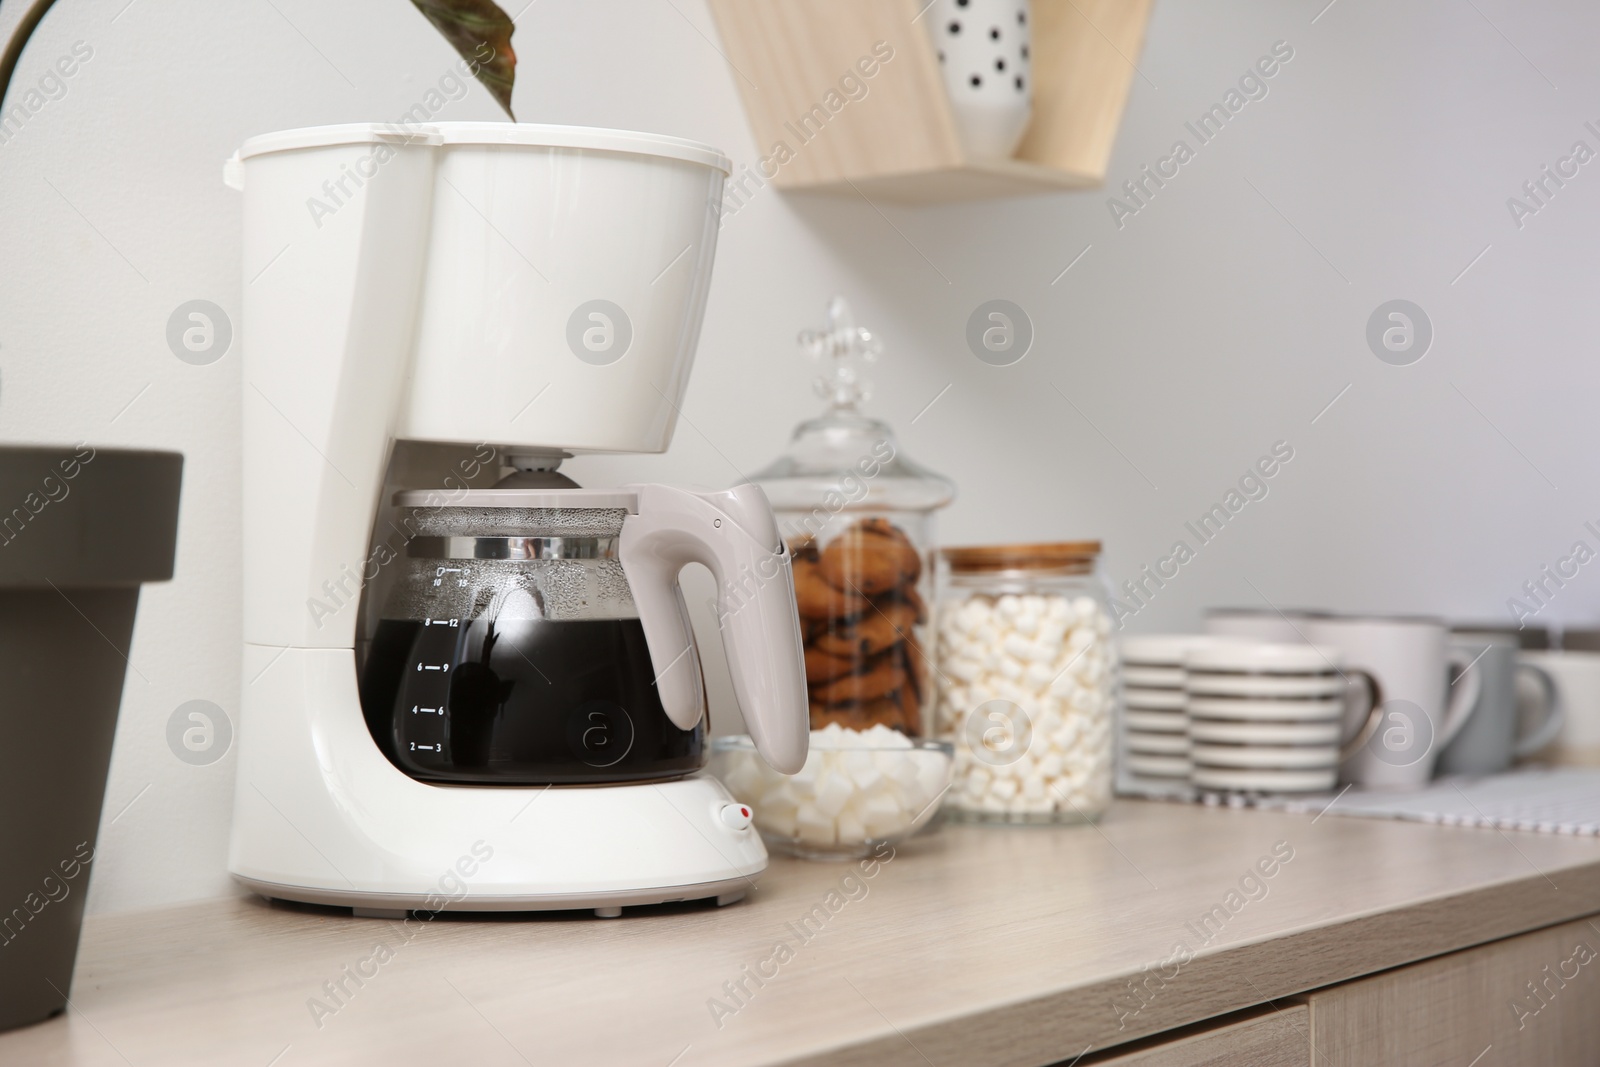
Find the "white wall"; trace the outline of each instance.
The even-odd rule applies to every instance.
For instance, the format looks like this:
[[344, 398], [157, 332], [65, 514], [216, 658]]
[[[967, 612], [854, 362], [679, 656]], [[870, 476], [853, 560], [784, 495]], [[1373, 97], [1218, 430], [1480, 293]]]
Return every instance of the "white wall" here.
[[[1581, 536], [1583, 520], [1600, 518], [1595, 406], [1600, 163], [1586, 167], [1519, 231], [1504, 201], [1579, 138], [1600, 149], [1581, 123], [1600, 116], [1590, 44], [1600, 33], [1600, 10], [1575, 0], [1382, 3], [1326, 0], [1197, 4], [1161, 0], [1110, 170], [1116, 184], [1164, 154], [1183, 128], [1280, 39], [1296, 53], [1269, 88], [1119, 231], [1101, 191], [921, 210], [864, 203], [763, 193], [726, 224], [686, 421], [667, 456], [576, 460], [569, 468], [585, 484], [643, 478], [727, 484], [775, 455], [790, 424], [813, 411], [812, 373], [791, 341], [841, 291], [888, 342], [870, 408], [899, 427], [906, 450], [962, 487], [943, 527], [947, 542], [1102, 537], [1118, 579], [1153, 561], [1276, 440], [1290, 441], [1296, 458], [1131, 624], [1140, 630], [1192, 625], [1204, 604], [1273, 602], [1488, 617]], [[144, 593], [128, 681], [90, 902], [95, 911], [135, 908], [228, 892], [224, 863], [233, 756], [200, 768], [179, 762], [166, 748], [165, 722], [180, 702], [206, 698], [236, 713], [238, 679], [238, 353], [201, 368], [178, 361], [163, 340], [168, 314], [191, 298], [239, 308], [237, 201], [219, 182], [220, 161], [249, 134], [299, 125], [397, 117], [453, 64], [451, 50], [405, 0], [145, 0], [129, 5], [62, 0], [33, 40], [12, 92], [22, 91], [81, 39], [95, 54], [0, 153], [0, 438], [179, 448], [188, 456], [176, 580]], [[756, 153], [705, 7], [698, 0], [538, 0], [519, 20], [518, 117], [662, 131], [703, 139], [752, 164]], [[992, 296], [1022, 304], [1038, 329], [1033, 353], [1009, 369], [980, 365], [962, 341], [969, 311]], [[1437, 329], [1431, 353], [1409, 368], [1381, 364], [1363, 341], [1368, 313], [1395, 296], [1422, 304]], [[1595, 622], [1600, 565], [1564, 588], [1542, 618]], [[442, 117], [496, 118], [495, 104], [477, 87]], [[910, 420], [948, 383], [953, 387], [913, 427]], [[5, 4], [0, 31], [8, 33], [22, 4]]]

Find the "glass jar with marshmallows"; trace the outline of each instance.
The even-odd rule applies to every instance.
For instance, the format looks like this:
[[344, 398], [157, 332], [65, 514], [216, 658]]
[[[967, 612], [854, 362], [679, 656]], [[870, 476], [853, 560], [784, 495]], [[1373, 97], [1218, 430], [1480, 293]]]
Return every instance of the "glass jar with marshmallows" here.
[[1117, 678], [1108, 589], [1100, 568], [1100, 544], [1096, 541], [943, 549], [935, 660], [940, 734], [954, 745], [955, 768], [945, 807], [952, 817], [974, 821], [1022, 823], [1094, 821], [1105, 811], [1112, 797], [1113, 725]]

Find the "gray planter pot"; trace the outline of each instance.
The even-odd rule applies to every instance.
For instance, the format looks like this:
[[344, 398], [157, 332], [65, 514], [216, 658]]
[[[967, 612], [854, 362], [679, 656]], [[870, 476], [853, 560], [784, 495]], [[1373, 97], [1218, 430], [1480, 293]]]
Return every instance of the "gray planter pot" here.
[[181, 454], [66, 447], [0, 448], [0, 693], [0, 808], [7, 816], [0, 820], [0, 1030], [36, 1022], [66, 1008], [140, 585], [172, 576], [182, 465]]

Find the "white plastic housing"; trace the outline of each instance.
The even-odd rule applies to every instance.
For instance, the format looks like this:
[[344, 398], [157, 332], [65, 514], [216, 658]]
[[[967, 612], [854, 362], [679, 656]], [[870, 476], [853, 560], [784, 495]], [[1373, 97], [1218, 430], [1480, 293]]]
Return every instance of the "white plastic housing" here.
[[[359, 705], [353, 656], [349, 650], [279, 650], [245, 645], [246, 710], [239, 735], [239, 763], [229, 869], [246, 884], [270, 896], [332, 904], [436, 910], [426, 899], [459, 880], [469, 892], [450, 906], [457, 910], [522, 910], [627, 904], [740, 894], [766, 866], [767, 856], [755, 829], [730, 827], [721, 810], [734, 801], [714, 778], [697, 776], [670, 782], [606, 787], [505, 788], [432, 785], [412, 779], [389, 762], [372, 742]], [[485, 844], [493, 857], [478, 863]]]
[[[414, 369], [396, 436], [418, 440], [514, 444], [572, 451], [661, 452], [669, 445], [690, 372], [709, 285], [726, 162], [709, 165], [680, 158], [548, 146], [548, 128], [491, 123], [450, 123], [437, 126], [441, 133]], [[575, 356], [567, 335], [576, 310], [599, 299], [621, 308], [632, 340], [620, 351], [624, 324], [579, 315], [583, 334], [593, 330], [598, 348], [610, 330], [611, 350], [584, 351], [595, 363]], [[491, 132], [500, 144], [477, 143]]]
[[[465, 909], [602, 907], [711, 896], [736, 900], [767, 863], [756, 831], [730, 826], [723, 813], [732, 798], [710, 777], [602, 788], [447, 787], [417, 782], [386, 761], [361, 716], [353, 650], [358, 602], [381, 484], [394, 440], [406, 438], [527, 449], [657, 452], [667, 448], [690, 369], [708, 286], [726, 158], [714, 150], [674, 138], [575, 128], [486, 123], [395, 128], [369, 124], [290, 131], [252, 139], [225, 168], [225, 180], [243, 192], [244, 677], [230, 870], [246, 885], [274, 897], [377, 908], [435, 908], [439, 891], [464, 880], [471, 892], [450, 906]], [[613, 347], [585, 343], [627, 336]]]
[[697, 343], [715, 246], [717, 209], [728, 161], [712, 149], [679, 139], [611, 131], [498, 123], [449, 123], [400, 129], [369, 124], [290, 131], [248, 141], [225, 174], [243, 193], [244, 259], [243, 363], [245, 639], [278, 647], [352, 648], [356, 595], [389, 444], [396, 438], [571, 451], [663, 451], [670, 441]]

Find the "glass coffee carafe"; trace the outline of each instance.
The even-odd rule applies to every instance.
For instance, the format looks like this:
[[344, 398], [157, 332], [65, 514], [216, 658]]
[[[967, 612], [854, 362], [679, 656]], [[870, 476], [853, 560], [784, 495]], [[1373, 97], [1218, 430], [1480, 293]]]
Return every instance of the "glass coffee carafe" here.
[[[473, 506], [425, 506], [437, 496], [420, 492], [397, 495], [409, 536], [407, 554], [378, 618], [361, 674], [361, 700], [369, 730], [385, 755], [406, 774], [424, 781], [512, 785], [622, 782], [675, 777], [695, 771], [704, 763], [704, 684], [692, 642], [677, 668], [691, 672], [699, 700], [700, 717], [689, 730], [677, 727], [664, 711], [640, 614], [622, 566], [619, 549], [629, 495], [597, 492], [527, 493], [497, 490], [472, 493]], [[578, 507], [527, 506], [566, 501], [584, 503]], [[504, 504], [480, 507], [478, 502], [498, 496]]]

